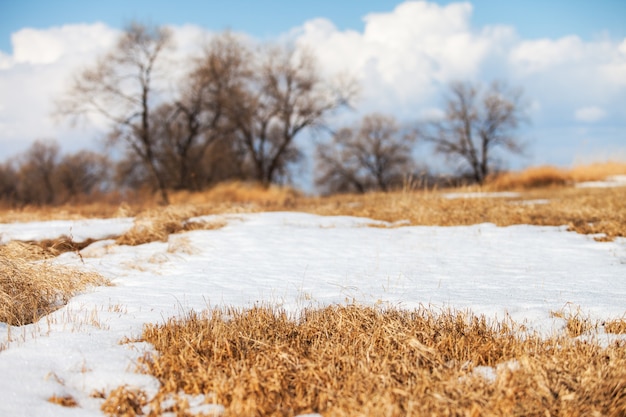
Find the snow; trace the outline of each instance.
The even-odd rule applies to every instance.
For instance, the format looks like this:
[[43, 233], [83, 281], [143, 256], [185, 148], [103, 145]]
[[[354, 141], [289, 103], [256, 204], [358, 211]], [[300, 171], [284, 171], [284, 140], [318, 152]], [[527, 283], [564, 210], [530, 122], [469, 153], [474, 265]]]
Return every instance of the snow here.
[[122, 234], [130, 228], [133, 224], [133, 218], [117, 218], [111, 219], [70, 220], [56, 221], [33, 222], [27, 223], [21, 222], [6, 224], [0, 224], [0, 244], [4, 244], [12, 240], [31, 241], [35, 240], [52, 239], [62, 236], [67, 236], [72, 238], [76, 242], [83, 242], [90, 238], [95, 239], [101, 239]]
[[[136, 360], [152, 347], [137, 340], [145, 323], [160, 323], [170, 317], [217, 306], [247, 307], [260, 303], [278, 306], [295, 313], [306, 307], [352, 302], [412, 309], [421, 307], [467, 310], [495, 319], [509, 317], [546, 336], [562, 330], [566, 322], [550, 313], [557, 311], [577, 311], [593, 319], [604, 320], [622, 317], [626, 311], [626, 238], [610, 242], [595, 242], [592, 237], [565, 231], [565, 227], [522, 226], [500, 227], [490, 224], [453, 227], [367, 227], [381, 222], [355, 217], [325, 217], [301, 213], [279, 212], [204, 217], [208, 220], [225, 219], [225, 228], [171, 235], [168, 242], [155, 242], [134, 247], [116, 245], [113, 240], [103, 240], [86, 247], [80, 254], [66, 253], [53, 262], [97, 270], [116, 285], [95, 288], [72, 299], [68, 305], [31, 325], [13, 328], [0, 323], [0, 342], [7, 346], [0, 354], [0, 393], [0, 415], [23, 416], [101, 416], [99, 400], [89, 396], [95, 391], [109, 391], [121, 385], [140, 388], [149, 394], [157, 391], [158, 383], [152, 377], [134, 372]], [[74, 238], [103, 237], [120, 233], [131, 225], [129, 218], [72, 222], [46, 222], [0, 225], [2, 240], [48, 238], [71, 232]], [[72, 395], [81, 407], [67, 408], [46, 402], [53, 395]], [[599, 341], [621, 336], [600, 333], [592, 337]], [[482, 370], [487, 380], [493, 371]], [[193, 399], [193, 403], [202, 408], [201, 400]]]
[[616, 176], [611, 176], [607, 178], [603, 181], [590, 181], [578, 183], [577, 182], [576, 187], [581, 188], [606, 188], [619, 187], [626, 186], [626, 175], [614, 175]]

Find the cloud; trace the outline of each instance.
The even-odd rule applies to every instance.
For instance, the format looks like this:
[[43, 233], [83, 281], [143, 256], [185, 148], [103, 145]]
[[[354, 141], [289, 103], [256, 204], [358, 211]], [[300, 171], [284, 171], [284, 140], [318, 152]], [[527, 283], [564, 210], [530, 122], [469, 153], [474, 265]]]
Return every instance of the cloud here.
[[12, 65], [12, 60], [10, 56], [0, 51], [0, 70], [7, 69]]
[[555, 66], [566, 64], [572, 65], [583, 58], [583, 43], [579, 37], [575, 36], [568, 36], [556, 40], [546, 39], [523, 41], [513, 48], [509, 56], [510, 61], [513, 67], [528, 74], [540, 72]]
[[68, 127], [56, 125], [50, 116], [54, 100], [67, 86], [73, 73], [82, 67], [91, 63], [114, 43], [119, 32], [100, 23], [89, 25], [82, 24], [40, 29], [22, 29], [11, 36], [13, 51], [12, 55], [0, 54], [0, 104], [0, 124], [4, 125], [0, 133], [0, 147], [3, 153], [0, 157], [2, 159], [21, 151], [36, 139], [47, 138], [63, 139], [72, 148], [84, 147], [92, 141], [85, 141], [85, 132], [70, 132]]
[[599, 107], [592, 106], [590, 107], [586, 107], [580, 108], [576, 110], [574, 115], [576, 120], [581, 122], [590, 123], [594, 123], [599, 121], [605, 118], [606, 113], [603, 109]]
[[118, 31], [112, 29], [101, 23], [88, 25], [84, 24], [60, 26], [42, 30], [26, 28], [14, 33], [11, 37], [13, 48], [13, 61], [18, 64], [50, 64], [69, 57], [75, 57], [85, 54], [91, 54], [95, 51], [102, 50], [112, 45], [116, 38]]
[[396, 107], [395, 103], [407, 103], [430, 99], [442, 83], [455, 79], [473, 78], [479, 73], [483, 62], [496, 43], [509, 36], [513, 32], [506, 27], [495, 27], [480, 31], [472, 30], [470, 23], [472, 8], [471, 3], [453, 3], [445, 6], [424, 2], [407, 2], [399, 4], [392, 12], [370, 14], [364, 17], [365, 27], [363, 33], [350, 30], [340, 31], [327, 19], [317, 19], [306, 22], [296, 34], [298, 43], [308, 45], [314, 49], [320, 60], [323, 68], [337, 72], [342, 70], [354, 74], [365, 87], [365, 106], [369, 108], [370, 100], [390, 111]]

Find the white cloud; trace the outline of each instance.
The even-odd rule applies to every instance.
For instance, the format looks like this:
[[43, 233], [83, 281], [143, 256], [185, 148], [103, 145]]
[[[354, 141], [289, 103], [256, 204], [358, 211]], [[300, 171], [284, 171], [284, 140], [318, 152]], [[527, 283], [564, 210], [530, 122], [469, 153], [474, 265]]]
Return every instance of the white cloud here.
[[0, 51], [0, 70], [7, 69], [12, 65], [12, 58], [8, 55]]
[[4, 126], [0, 134], [2, 145], [2, 159], [21, 151], [34, 140], [44, 138], [58, 138], [59, 140], [74, 136], [73, 143], [68, 143], [70, 147], [77, 148], [86, 146], [85, 134], [68, 135], [67, 126], [57, 126], [50, 117], [53, 107], [53, 102], [68, 84], [74, 71], [93, 62], [95, 58], [113, 44], [119, 32], [100, 23], [92, 25], [69, 25], [38, 30], [32, 29], [22, 29], [12, 35], [13, 54], [0, 56], [0, 121]]
[[580, 108], [576, 110], [574, 115], [576, 120], [581, 122], [590, 123], [594, 123], [599, 121], [605, 118], [606, 112], [602, 108], [594, 106], [589, 106], [591, 107], [586, 107]]
[[527, 73], [541, 72], [551, 67], [567, 63], [572, 65], [583, 58], [583, 43], [579, 37], [575, 36], [568, 36], [556, 40], [548, 39], [533, 40], [520, 42], [510, 53], [510, 61], [513, 66]]
[[68, 25], [41, 30], [37, 29], [26, 28], [14, 33], [11, 37], [13, 48], [13, 58], [16, 63], [39, 64], [50, 64], [58, 61], [62, 58], [93, 52], [111, 46], [115, 40], [118, 32], [101, 23], [91, 24]]
[[557, 39], [522, 40], [512, 26], [497, 25], [478, 28], [471, 25], [472, 7], [471, 3], [451, 3], [445, 6], [421, 1], [406, 1], [390, 12], [367, 14], [363, 31], [338, 30], [333, 23], [325, 19], [313, 19], [291, 33], [297, 42], [308, 45], [314, 49], [320, 59], [322, 67], [330, 72], [348, 72], [357, 77], [363, 87], [362, 100], [358, 105], [361, 112], [378, 111], [392, 112], [401, 118], [416, 117], [441, 104], [441, 92], [448, 82], [459, 79], [479, 80], [486, 83], [496, 78], [524, 88], [527, 98], [533, 105], [533, 116], [543, 121], [566, 120], [575, 110], [593, 102], [606, 108], [626, 105], [626, 41], [616, 42], [606, 38], [586, 42], [574, 34]]
[[479, 73], [481, 65], [495, 43], [512, 33], [504, 27], [481, 31], [473, 31], [470, 26], [472, 7], [470, 3], [455, 3], [444, 6], [420, 1], [401, 3], [392, 12], [368, 14], [364, 19], [366, 27], [362, 33], [351, 30], [340, 31], [330, 22], [324, 19], [317, 19], [306, 22], [297, 34], [300, 43], [309, 45], [315, 50], [324, 68], [335, 71], [347, 70], [357, 76], [365, 87], [366, 100], [376, 101], [377, 105], [387, 103], [389, 110], [397, 103], [408, 103], [416, 100], [430, 98], [440, 84], [459, 78], [473, 78]]

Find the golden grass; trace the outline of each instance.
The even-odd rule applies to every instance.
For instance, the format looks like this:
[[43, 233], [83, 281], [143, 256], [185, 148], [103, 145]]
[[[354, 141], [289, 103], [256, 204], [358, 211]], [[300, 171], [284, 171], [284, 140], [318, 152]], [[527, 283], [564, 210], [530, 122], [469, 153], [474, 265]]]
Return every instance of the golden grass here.
[[557, 168], [552, 166], [541, 166], [527, 169], [520, 172], [507, 172], [494, 176], [487, 181], [486, 188], [490, 190], [500, 191], [507, 190], [521, 190], [546, 187], [563, 186], [573, 181], [572, 177], [566, 170]]
[[79, 405], [77, 401], [71, 396], [69, 395], [63, 396], [59, 396], [53, 395], [47, 400], [51, 403], [66, 407], [73, 408], [78, 406]]
[[208, 190], [200, 193], [178, 192], [173, 194], [170, 199], [173, 204], [184, 204], [205, 205], [210, 204], [221, 212], [228, 210], [232, 210], [237, 211], [241, 210], [246, 211], [253, 207], [256, 209], [280, 206], [285, 208], [294, 205], [296, 201], [302, 194], [289, 187], [271, 186], [267, 188], [255, 183], [235, 182], [227, 182], [219, 184]]
[[126, 415], [115, 410], [135, 410], [148, 404], [154, 417], [176, 409], [178, 415], [186, 415], [185, 403], [163, 407], [163, 400], [179, 393], [202, 396], [225, 407], [225, 416], [291, 416], [307, 413], [337, 416], [411, 416], [434, 415], [481, 416], [504, 415], [545, 416], [622, 416], [626, 411], [626, 345], [619, 342], [607, 347], [575, 341], [563, 335], [545, 339], [530, 335], [521, 336], [517, 327], [508, 320], [490, 325], [484, 318], [461, 312], [434, 313], [429, 310], [408, 311], [348, 305], [306, 310], [298, 317], [290, 317], [283, 311], [262, 306], [247, 310], [216, 310], [203, 314], [191, 314], [184, 319], [172, 319], [163, 325], [148, 325], [144, 331], [144, 339], [155, 346], [157, 353], [147, 355], [142, 362], [143, 369], [158, 378], [161, 383], [160, 392], [153, 398], [146, 398], [145, 394], [122, 387], [112, 392], [103, 406], [103, 411], [110, 416]]
[[112, 391], [101, 407], [101, 410], [108, 416], [133, 417], [141, 415], [144, 415], [142, 409], [147, 403], [147, 399], [145, 393], [135, 389], [130, 389], [124, 386], [122, 386]]
[[606, 179], [611, 176], [620, 175], [626, 175], [626, 163], [622, 162], [617, 162], [610, 161], [606, 162], [585, 165], [578, 165], [568, 169], [551, 166], [545, 166], [531, 167], [522, 171], [518, 171], [506, 172], [491, 176], [488, 180], [485, 186], [486, 189], [499, 191], [506, 190], [523, 190], [550, 187], [558, 187], [573, 183], [589, 181], [601, 181]]
[[[584, 334], [597, 327], [597, 324], [594, 325], [590, 318], [583, 317], [579, 308], [572, 312], [571, 310], [568, 312], [562, 310], [553, 312], [551, 313], [551, 317], [564, 319], [566, 322], [565, 330], [569, 337], [575, 338]], [[607, 330], [607, 332], [611, 332]]]
[[54, 239], [45, 239], [37, 241], [27, 242], [26, 243], [40, 247], [47, 256], [54, 257], [66, 252], [78, 252], [96, 241], [95, 239], [86, 239], [85, 241], [77, 242], [70, 237], [66, 236], [61, 236]]
[[184, 231], [197, 230], [208, 230], [221, 228], [227, 223], [222, 220], [218, 220], [209, 222], [205, 221], [188, 221], [193, 217], [204, 214], [201, 208], [190, 205], [173, 205], [163, 208], [151, 209], [141, 213], [136, 217], [133, 227], [125, 233], [116, 239], [116, 243], [122, 245], [130, 245], [134, 246], [155, 241], [167, 241], [170, 235]]
[[[586, 234], [606, 234], [598, 240], [610, 240], [617, 236], [626, 237], [626, 187], [601, 189], [583, 189], [567, 188], [559, 190], [530, 192], [525, 194], [523, 198], [447, 198], [439, 192], [383, 193], [337, 196], [301, 202], [298, 206], [299, 210], [325, 215], [349, 215], [366, 217], [393, 223], [401, 221], [411, 225], [433, 225], [444, 226], [469, 225], [489, 222], [501, 226], [521, 224], [552, 226], [568, 226], [570, 230]], [[548, 199], [547, 204], [533, 204], [538, 199]], [[525, 204], [526, 199], [532, 204]]]
[[605, 330], [607, 333], [620, 334], [626, 334], [626, 319], [619, 319], [615, 320], [611, 320], [604, 323]]
[[577, 165], [569, 170], [569, 174], [573, 180], [577, 182], [592, 181], [600, 181], [605, 179], [608, 177], [618, 175], [626, 175], [626, 162], [612, 161], [606, 161], [608, 162], [595, 163], [584, 165]]
[[108, 285], [108, 281], [100, 275], [94, 272], [84, 271], [39, 260], [50, 255], [39, 247], [17, 242], [13, 242], [9, 244], [0, 246], [0, 321], [12, 325], [22, 325], [35, 322], [41, 317], [52, 312], [68, 302], [70, 298], [92, 285]]

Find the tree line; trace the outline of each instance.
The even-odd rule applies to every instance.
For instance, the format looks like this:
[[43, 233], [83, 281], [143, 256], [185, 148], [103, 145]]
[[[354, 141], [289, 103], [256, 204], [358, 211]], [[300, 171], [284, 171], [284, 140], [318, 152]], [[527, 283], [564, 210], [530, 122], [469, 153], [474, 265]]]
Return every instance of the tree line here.
[[346, 192], [389, 191], [402, 185], [406, 178], [418, 172], [413, 150], [418, 142], [432, 143], [435, 151], [460, 164], [459, 174], [480, 183], [497, 167], [502, 150], [519, 153], [524, 149], [515, 132], [527, 120], [521, 93], [495, 81], [486, 88], [471, 82], [451, 83], [445, 102], [447, 107], [442, 117], [410, 126], [402, 125], [391, 115], [369, 114], [351, 126], [330, 127], [329, 119], [341, 109], [354, 108], [359, 86], [353, 79], [341, 75], [327, 76], [320, 69], [313, 53], [308, 49], [282, 45], [251, 46], [228, 31], [216, 36], [203, 47], [201, 54], [181, 61], [172, 58], [175, 49], [172, 33], [164, 27], [146, 25], [134, 22], [124, 30], [115, 46], [91, 66], [75, 74], [71, 85], [55, 103], [55, 116], [76, 124], [94, 116], [108, 123], [107, 143], [123, 155], [114, 160], [89, 150], [62, 156], [55, 141], [38, 141], [22, 155], [0, 165], [0, 199], [13, 204], [55, 204], [113, 189], [152, 189], [167, 204], [170, 190], [201, 190], [227, 180], [256, 181], [266, 186], [291, 182], [293, 170], [306, 156], [296, 138], [316, 132], [328, 139], [317, 143], [315, 151], [315, 184], [323, 193]]

